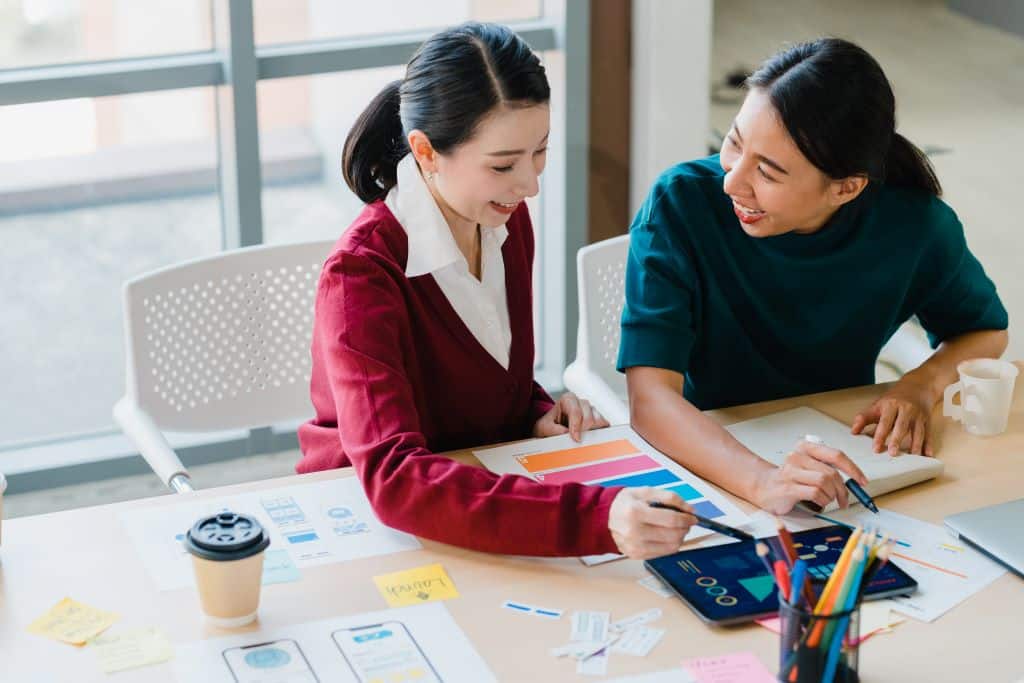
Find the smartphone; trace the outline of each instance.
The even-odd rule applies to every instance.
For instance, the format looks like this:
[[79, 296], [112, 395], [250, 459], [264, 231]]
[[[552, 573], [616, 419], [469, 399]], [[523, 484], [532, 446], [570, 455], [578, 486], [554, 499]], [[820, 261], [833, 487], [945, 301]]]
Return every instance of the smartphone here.
[[227, 649], [222, 654], [236, 683], [320, 683], [297, 642], [291, 639], [282, 639], [274, 641]]
[[404, 624], [395, 620], [383, 623], [333, 631], [332, 637], [352, 671], [361, 683], [403, 683], [407, 681], [418, 683], [441, 683], [442, 680]]

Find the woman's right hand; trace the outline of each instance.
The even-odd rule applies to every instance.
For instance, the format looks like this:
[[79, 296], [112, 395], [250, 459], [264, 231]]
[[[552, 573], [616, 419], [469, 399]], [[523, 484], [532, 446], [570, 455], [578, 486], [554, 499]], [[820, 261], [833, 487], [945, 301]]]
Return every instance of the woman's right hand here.
[[696, 520], [691, 514], [684, 514], [671, 510], [652, 508], [647, 504], [652, 501], [664, 503], [692, 513], [692, 508], [673, 492], [649, 487], [623, 488], [613, 501], [609, 511], [608, 527], [620, 552], [632, 559], [649, 559], [677, 552], [685, 536]]
[[839, 471], [844, 472], [863, 486], [867, 484], [867, 478], [857, 465], [842, 451], [823, 445], [800, 440], [781, 466], [766, 471], [758, 484], [755, 505], [773, 514], [787, 514], [800, 501], [810, 501], [824, 508], [833, 500], [837, 500], [841, 508], [848, 505], [847, 490]]

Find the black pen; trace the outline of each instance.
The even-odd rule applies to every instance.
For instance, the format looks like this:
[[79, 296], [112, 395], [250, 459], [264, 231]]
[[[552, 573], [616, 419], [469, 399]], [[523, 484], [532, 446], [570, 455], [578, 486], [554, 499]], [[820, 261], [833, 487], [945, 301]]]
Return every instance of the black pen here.
[[[875, 514], [879, 514], [879, 509], [871, 497], [856, 480], [847, 477], [844, 473], [840, 472], [841, 476], [845, 479], [844, 483], [846, 487], [860, 503]], [[804, 441], [820, 445], [826, 445], [822, 438], [809, 434], [804, 437]], [[806, 504], [810, 507], [811, 505], [808, 501]], [[822, 511], [819, 508], [817, 512]]]
[[755, 541], [755, 537], [743, 531], [727, 525], [719, 523], [696, 514], [682, 509], [675, 506], [655, 501], [651, 501], [647, 503], [651, 508], [672, 510], [681, 513], [690, 515], [696, 518], [698, 525], [721, 534], [734, 538], [741, 541]]

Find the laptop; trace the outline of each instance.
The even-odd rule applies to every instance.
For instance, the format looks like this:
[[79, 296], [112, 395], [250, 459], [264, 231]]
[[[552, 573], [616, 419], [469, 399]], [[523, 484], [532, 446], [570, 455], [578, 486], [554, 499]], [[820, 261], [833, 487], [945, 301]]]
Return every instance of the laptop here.
[[961, 513], [945, 518], [945, 524], [957, 537], [1008, 568], [1024, 579], [1024, 498], [1013, 501]]

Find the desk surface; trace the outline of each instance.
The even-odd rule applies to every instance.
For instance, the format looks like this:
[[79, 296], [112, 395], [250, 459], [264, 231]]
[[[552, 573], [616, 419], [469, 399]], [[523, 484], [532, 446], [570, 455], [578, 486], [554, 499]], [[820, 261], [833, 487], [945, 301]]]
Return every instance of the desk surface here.
[[[609, 609], [615, 619], [657, 605], [666, 612], [656, 626], [667, 629], [665, 638], [647, 658], [611, 657], [608, 677], [676, 667], [683, 658], [751, 650], [773, 671], [778, 637], [755, 625], [717, 631], [703, 625], [683, 603], [653, 595], [635, 582], [646, 574], [639, 561], [623, 560], [588, 569], [575, 559], [543, 559], [486, 555], [424, 540], [420, 550], [304, 569], [301, 582], [263, 586], [259, 624], [263, 629], [386, 608], [369, 578], [374, 575], [441, 561], [456, 584], [462, 597], [444, 603], [499, 680], [589, 680], [575, 674], [573, 663], [549, 656], [547, 650], [568, 640], [567, 622], [527, 618], [499, 608], [500, 601], [511, 598], [565, 609]], [[228, 633], [203, 624], [194, 590], [158, 592], [116, 518], [119, 510], [169, 504], [169, 498], [162, 497], [4, 521], [0, 568], [0, 676], [4, 680], [105, 680], [92, 658], [72, 647], [26, 633], [26, 626], [64, 596], [122, 614], [123, 624], [159, 626], [176, 644]], [[860, 660], [863, 680], [1014, 681], [1024, 675], [1020, 621], [1024, 612], [1024, 581], [1009, 573], [930, 625], [909, 620], [892, 634], [873, 639], [863, 647]], [[1024, 382], [1018, 382], [1009, 428], [1003, 436], [986, 439], [971, 437], [937, 410], [933, 428], [938, 453], [947, 466], [941, 478], [880, 497], [880, 505], [939, 525], [947, 514], [1024, 496]], [[723, 425], [800, 405], [810, 405], [849, 424], [857, 412], [884, 390], [884, 384], [710, 412]], [[337, 470], [182, 494], [193, 499], [351, 476], [351, 470]], [[173, 667], [169, 664], [116, 674], [118, 682], [173, 680]], [[452, 454], [461, 460], [475, 462], [468, 450]]]

